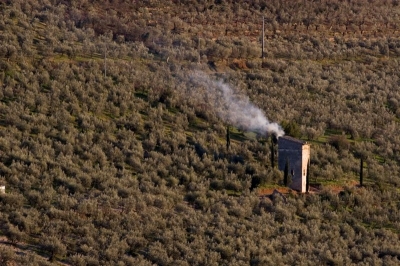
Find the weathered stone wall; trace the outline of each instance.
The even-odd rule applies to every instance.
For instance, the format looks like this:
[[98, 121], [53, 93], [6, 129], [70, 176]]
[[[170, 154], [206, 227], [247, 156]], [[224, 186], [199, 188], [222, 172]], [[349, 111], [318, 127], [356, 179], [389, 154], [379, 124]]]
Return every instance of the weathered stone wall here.
[[291, 137], [283, 136], [278, 139], [278, 168], [283, 171], [285, 167], [286, 161], [287, 159], [289, 163], [289, 175], [292, 175], [292, 183], [290, 184], [290, 188], [302, 192], [306, 192], [306, 178], [308, 162], [310, 157], [310, 145], [300, 140]]

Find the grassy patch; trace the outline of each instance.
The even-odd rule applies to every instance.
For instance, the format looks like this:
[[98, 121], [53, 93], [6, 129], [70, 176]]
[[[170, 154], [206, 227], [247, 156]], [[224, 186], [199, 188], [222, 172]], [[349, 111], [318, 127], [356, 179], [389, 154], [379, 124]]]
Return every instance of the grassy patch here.
[[233, 190], [226, 190], [226, 193], [230, 196], [241, 196], [242, 194], [242, 192]]
[[251, 140], [256, 140], [257, 138], [257, 133], [253, 132], [244, 132], [243, 134], [246, 139]]
[[231, 140], [242, 141], [246, 140], [246, 138], [243, 132], [230, 132], [230, 136]]
[[41, 87], [41, 92], [47, 93], [51, 91], [51, 88], [49, 84], [42, 84]]
[[135, 97], [142, 99], [146, 101], [148, 100], [148, 96], [147, 92], [136, 92], [134, 93]]
[[385, 158], [383, 156], [375, 154], [374, 158], [380, 163], [382, 164], [386, 162]]
[[[358, 181], [358, 176], [352, 174], [348, 174], [336, 179], [328, 179], [320, 177], [315, 178], [311, 178], [310, 183], [313, 184], [317, 184], [324, 187], [330, 187], [328, 186], [334, 187], [338, 187], [353, 186], [357, 184], [358, 184], [359, 180]], [[364, 183], [368, 181], [364, 177]]]
[[17, 99], [14, 97], [3, 97], [0, 101], [6, 104], [11, 103], [9, 102], [13, 102]]
[[262, 184], [257, 188], [262, 189], [275, 189], [279, 188], [284, 189], [288, 188], [286, 186], [282, 186], [278, 184], [265, 183], [263, 184]]
[[176, 114], [180, 111], [175, 107], [168, 107], [167, 110], [171, 113]]
[[205, 130], [209, 128], [210, 127], [208, 122], [204, 119], [198, 117], [194, 117], [189, 123], [189, 127], [192, 129], [199, 130]]
[[374, 222], [361, 222], [360, 225], [361, 225], [365, 228], [370, 230], [379, 229], [384, 229], [389, 230], [395, 233], [399, 233], [400, 231], [398, 228], [391, 223], [382, 223], [382, 224]]
[[118, 117], [116, 116], [110, 112], [104, 111], [103, 113], [105, 117], [107, 117], [111, 119], [114, 119]]

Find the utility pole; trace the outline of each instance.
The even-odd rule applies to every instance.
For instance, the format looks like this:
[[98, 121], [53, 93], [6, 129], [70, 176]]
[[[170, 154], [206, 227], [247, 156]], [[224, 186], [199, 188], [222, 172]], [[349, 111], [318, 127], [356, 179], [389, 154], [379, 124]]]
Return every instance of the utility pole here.
[[360, 170], [359, 175], [360, 183], [360, 187], [364, 186], [363, 185], [363, 158], [361, 158], [360, 161]]
[[[106, 61], [107, 45], [107, 38], [105, 38], [104, 51], [104, 77], [106, 77], [106, 67], [107, 69]], [[106, 11], [106, 16], [108, 19], [108, 11]]]
[[106, 58], [107, 48], [105, 43], [104, 54], [104, 77], [106, 77], [107, 66], [106, 62]]
[[198, 64], [200, 64], [201, 55], [200, 54], [200, 36], [198, 33]]
[[265, 43], [264, 45], [265, 28], [265, 20], [263, 15], [262, 20], [263, 20], [262, 23], [262, 54], [261, 58], [264, 59], [264, 47]]

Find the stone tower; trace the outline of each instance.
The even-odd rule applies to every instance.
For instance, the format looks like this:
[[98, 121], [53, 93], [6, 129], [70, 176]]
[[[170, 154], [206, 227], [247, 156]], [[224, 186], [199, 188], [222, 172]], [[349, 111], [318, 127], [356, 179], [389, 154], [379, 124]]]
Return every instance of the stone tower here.
[[278, 166], [279, 170], [283, 171], [287, 160], [289, 163], [289, 173], [292, 177], [292, 181], [289, 187], [300, 192], [306, 192], [306, 180], [308, 163], [310, 159], [310, 146], [307, 142], [288, 136], [283, 136], [278, 138]]

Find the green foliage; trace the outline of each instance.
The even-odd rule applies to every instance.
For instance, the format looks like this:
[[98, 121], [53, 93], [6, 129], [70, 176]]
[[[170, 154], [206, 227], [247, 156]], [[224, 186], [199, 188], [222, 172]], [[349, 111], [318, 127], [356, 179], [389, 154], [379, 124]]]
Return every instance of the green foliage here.
[[330, 137], [328, 143], [338, 150], [338, 151], [347, 150], [349, 149], [350, 145], [350, 143], [345, 135], [341, 134], [343, 135], [334, 135]]
[[44, 250], [48, 251], [50, 255], [49, 260], [50, 261], [55, 261], [58, 257], [58, 259], [63, 257], [66, 253], [66, 248], [64, 244], [57, 238], [53, 236], [54, 237], [49, 236], [51, 237], [46, 236], [42, 245]]
[[285, 134], [291, 136], [295, 138], [301, 138], [301, 133], [300, 126], [294, 121], [282, 121], [282, 123], [281, 124], [285, 132]]

